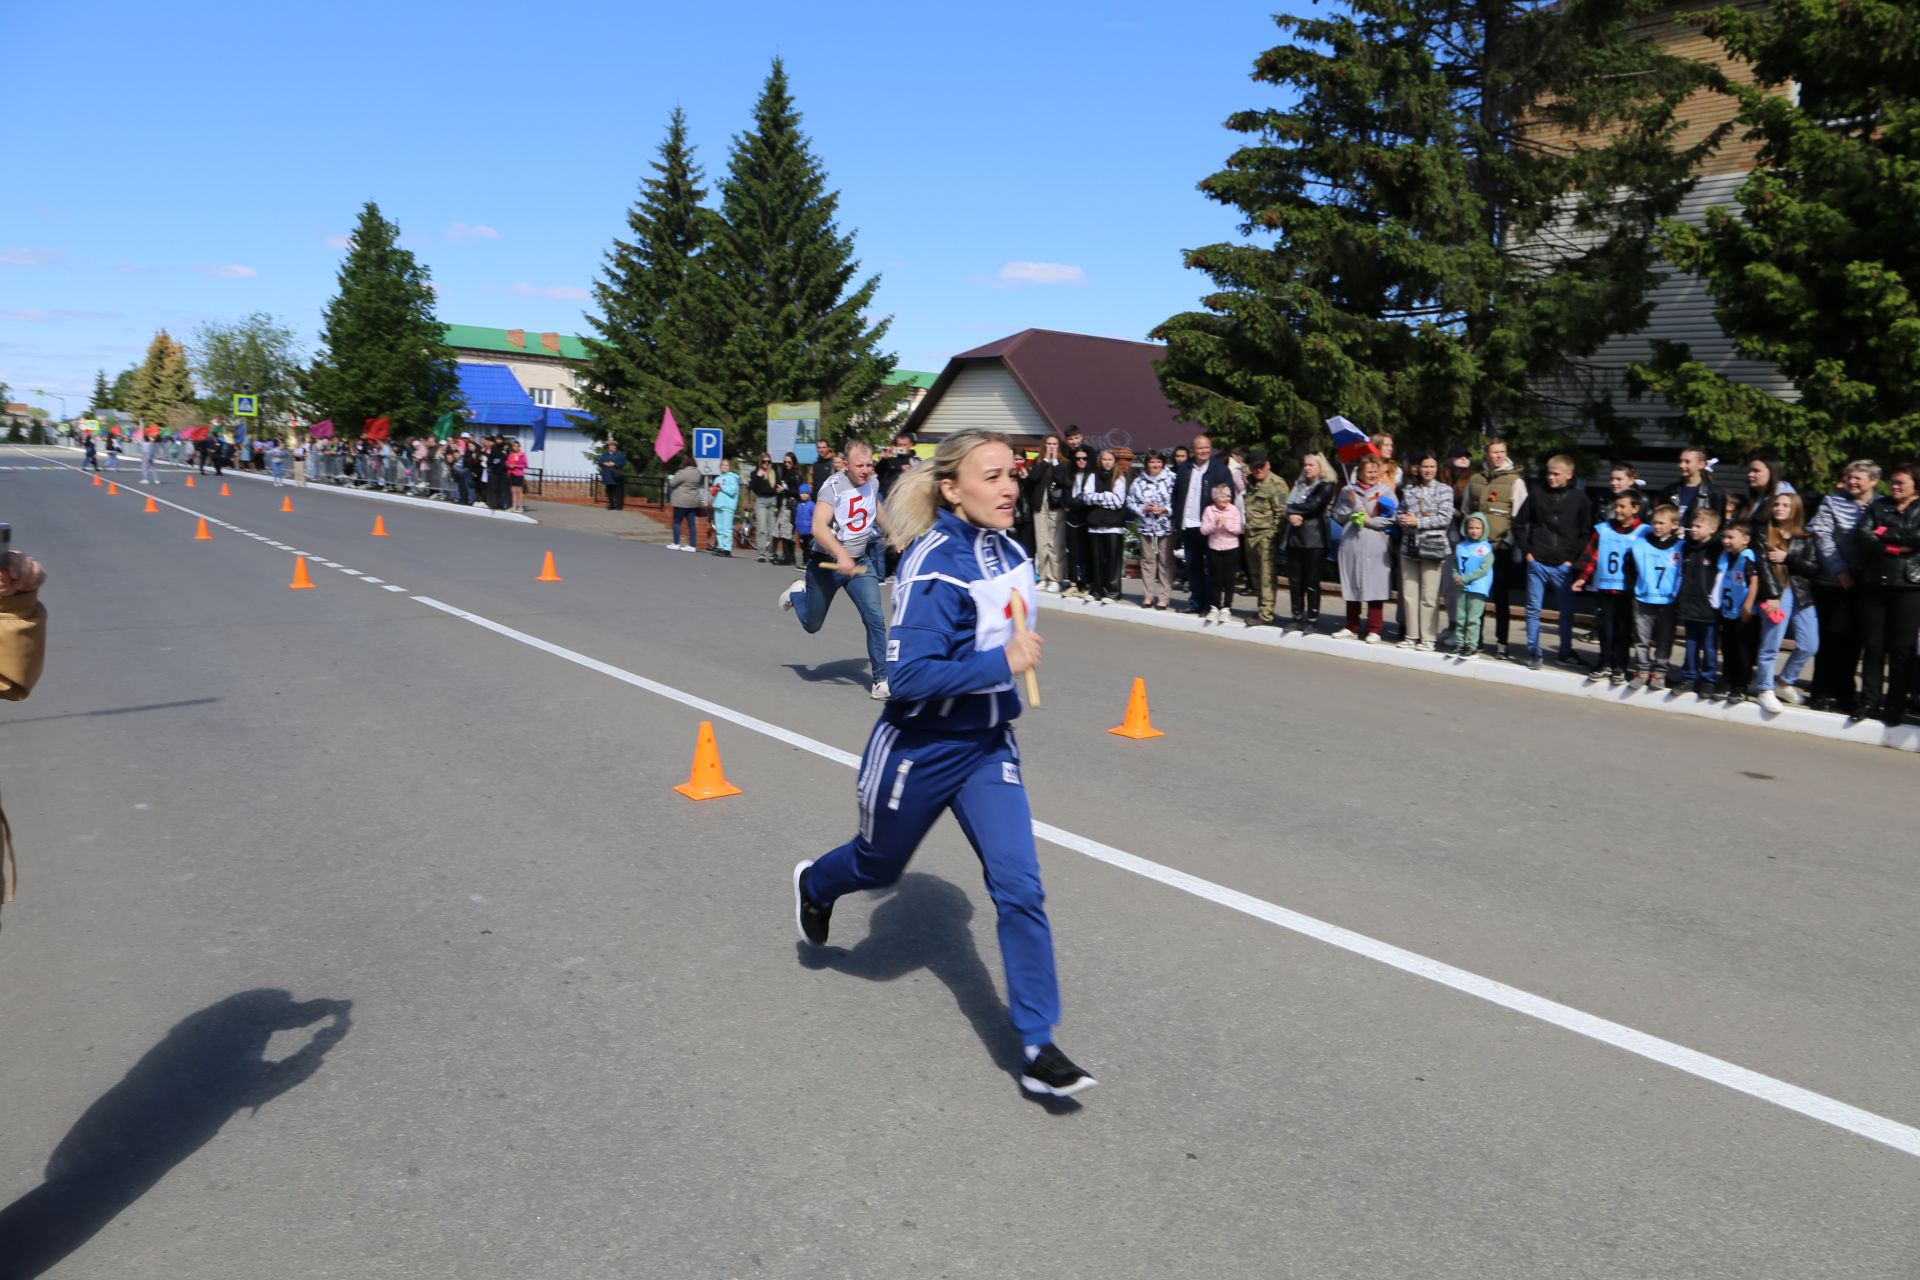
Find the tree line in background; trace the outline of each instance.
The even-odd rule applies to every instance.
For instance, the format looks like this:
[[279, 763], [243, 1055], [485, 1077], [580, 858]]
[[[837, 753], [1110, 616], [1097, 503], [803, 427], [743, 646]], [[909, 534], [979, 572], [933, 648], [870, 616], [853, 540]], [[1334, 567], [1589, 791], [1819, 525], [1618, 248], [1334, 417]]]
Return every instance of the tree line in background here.
[[897, 358], [880, 348], [890, 322], [867, 317], [880, 277], [860, 276], [852, 239], [837, 224], [838, 199], [801, 126], [782, 62], [775, 58], [747, 130], [734, 138], [717, 208], [709, 206], [683, 112], [676, 107], [639, 199], [627, 214], [627, 236], [615, 239], [593, 288], [600, 314], [589, 316], [588, 357], [580, 379], [582, 401], [633, 458], [643, 458], [669, 404], [682, 424], [723, 427], [733, 448], [749, 450], [764, 440], [768, 403], [821, 401], [823, 433], [872, 435], [892, 429], [898, 394], [887, 386]]
[[[1348, 0], [1329, 17], [1275, 17], [1289, 41], [1258, 57], [1252, 78], [1289, 93], [1286, 106], [1239, 112], [1226, 125], [1247, 139], [1199, 189], [1241, 215], [1241, 239], [1186, 252], [1215, 285], [1201, 307], [1160, 324], [1162, 384], [1175, 406], [1230, 441], [1297, 450], [1322, 439], [1331, 414], [1429, 448], [1499, 432], [1536, 457], [1596, 436], [1615, 457], [1627, 451], [1630, 425], [1583, 363], [1607, 338], [1643, 328], [1664, 262], [1701, 276], [1740, 355], [1779, 366], [1800, 394], [1788, 401], [1730, 380], [1680, 346], [1664, 345], [1632, 373], [1631, 394], [1660, 394], [1682, 414], [1674, 429], [1723, 453], [1776, 453], [1795, 474], [1824, 480], [1849, 456], [1912, 456], [1920, 444], [1920, 137], [1920, 41], [1913, 5], [1895, 0], [1788, 0], [1690, 15], [1735, 58], [1752, 63], [1757, 84], [1735, 84], [1716, 69], [1667, 54], [1633, 24], [1657, 7], [1642, 0]], [[1738, 190], [1739, 211], [1712, 210], [1703, 228], [1674, 218], [1700, 161], [1735, 131], [1761, 140], [1757, 168]], [[1681, 104], [1702, 88], [1736, 99], [1736, 121], [1680, 148]]]

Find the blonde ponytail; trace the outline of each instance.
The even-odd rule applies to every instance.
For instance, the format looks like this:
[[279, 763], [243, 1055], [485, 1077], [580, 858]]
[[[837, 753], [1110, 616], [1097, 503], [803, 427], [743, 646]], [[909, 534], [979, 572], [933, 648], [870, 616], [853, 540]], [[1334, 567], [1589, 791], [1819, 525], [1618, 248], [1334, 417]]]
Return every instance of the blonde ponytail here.
[[1012, 445], [1006, 435], [970, 428], [956, 433], [942, 441], [929, 461], [912, 467], [895, 482], [885, 506], [885, 521], [888, 540], [896, 550], [903, 550], [931, 528], [942, 505], [941, 481], [957, 479], [961, 464], [976, 449], [988, 444]]

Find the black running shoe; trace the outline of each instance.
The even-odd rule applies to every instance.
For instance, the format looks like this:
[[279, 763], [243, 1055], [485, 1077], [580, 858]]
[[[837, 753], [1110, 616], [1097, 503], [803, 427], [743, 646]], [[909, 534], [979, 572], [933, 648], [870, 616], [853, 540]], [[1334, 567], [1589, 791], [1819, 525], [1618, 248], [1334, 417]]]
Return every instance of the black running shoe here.
[[1070, 1061], [1052, 1042], [1042, 1045], [1034, 1059], [1026, 1063], [1020, 1081], [1022, 1088], [1030, 1093], [1069, 1097], [1098, 1083], [1093, 1077]]
[[814, 946], [825, 946], [828, 939], [832, 908], [816, 906], [806, 898], [802, 888], [803, 874], [814, 864], [809, 860], [800, 862], [794, 869], [793, 878], [796, 923], [801, 939]]

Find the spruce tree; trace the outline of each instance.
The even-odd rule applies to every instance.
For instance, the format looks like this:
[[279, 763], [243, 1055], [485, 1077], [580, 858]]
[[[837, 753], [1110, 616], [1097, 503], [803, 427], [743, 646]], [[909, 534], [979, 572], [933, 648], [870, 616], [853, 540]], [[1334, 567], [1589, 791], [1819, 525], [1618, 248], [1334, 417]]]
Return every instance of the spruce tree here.
[[341, 435], [357, 435], [368, 418], [391, 417], [393, 437], [430, 434], [433, 420], [459, 406], [453, 351], [445, 345], [443, 328], [436, 317], [429, 272], [410, 251], [398, 245], [399, 229], [368, 201], [351, 236], [347, 253], [338, 274], [338, 291], [325, 307], [321, 350], [302, 383], [304, 398], [318, 417], [331, 419]]
[[1215, 282], [1201, 309], [1171, 317], [1153, 332], [1169, 345], [1159, 373], [1174, 405], [1229, 440], [1299, 446], [1324, 438], [1323, 419], [1338, 412], [1361, 426], [1430, 445], [1496, 430], [1516, 438], [1516, 450], [1565, 445], [1581, 420], [1605, 416], [1571, 378], [1573, 362], [1613, 334], [1643, 325], [1657, 265], [1650, 232], [1678, 203], [1699, 149], [1673, 150], [1674, 108], [1702, 73], [1628, 33], [1642, 0], [1473, 0], [1347, 0], [1327, 18], [1275, 17], [1288, 41], [1257, 58], [1252, 78], [1283, 91], [1286, 104], [1238, 112], [1225, 123], [1247, 140], [1199, 189], [1241, 215], [1241, 240], [1188, 251], [1185, 261]]
[[778, 401], [821, 401], [823, 432], [838, 438], [852, 429], [872, 437], [893, 427], [897, 393], [886, 385], [898, 358], [880, 348], [891, 321], [869, 324], [865, 316], [880, 282], [876, 274], [858, 282], [852, 235], [842, 235], [835, 219], [839, 200], [801, 127], [782, 62], [776, 57], [755, 108], [753, 126], [733, 139], [728, 175], [721, 185], [720, 223], [708, 259], [717, 313], [727, 332], [721, 376], [732, 436], [743, 450], [764, 440], [767, 404]]
[[716, 355], [726, 340], [711, 293], [710, 275], [701, 259], [712, 232], [713, 213], [700, 205], [706, 194], [688, 137], [684, 111], [676, 106], [639, 200], [627, 213], [628, 239], [615, 239], [594, 290], [600, 313], [587, 318], [596, 335], [584, 339], [589, 354], [581, 372], [581, 400], [600, 428], [614, 435], [637, 465], [651, 455], [648, 443], [670, 405], [677, 420], [690, 425], [723, 425], [727, 416], [715, 382]]
[[135, 370], [125, 410], [134, 415], [140, 428], [155, 424], [171, 427], [185, 426], [195, 396], [185, 348], [164, 329], [156, 331], [143, 361]]
[[97, 369], [88, 409], [88, 415], [94, 417], [113, 407], [112, 394], [104, 373], [104, 369]]
[[1920, 174], [1920, 25], [1913, 5], [1896, 0], [1781, 0], [1761, 10], [1721, 9], [1698, 17], [1733, 57], [1752, 64], [1757, 84], [1720, 86], [1740, 102], [1737, 124], [1761, 142], [1757, 166], [1736, 192], [1739, 209], [1710, 208], [1704, 227], [1668, 222], [1663, 247], [1676, 265], [1703, 278], [1716, 303], [1716, 317], [1742, 356], [1776, 365], [1791, 379], [1800, 396], [1793, 402], [1727, 379], [1680, 344], [1663, 344], [1639, 376], [1683, 411], [1691, 433], [1725, 453], [1756, 451], [1779, 455], [1802, 488], [1828, 480], [1849, 458], [1908, 459], [1920, 448]]

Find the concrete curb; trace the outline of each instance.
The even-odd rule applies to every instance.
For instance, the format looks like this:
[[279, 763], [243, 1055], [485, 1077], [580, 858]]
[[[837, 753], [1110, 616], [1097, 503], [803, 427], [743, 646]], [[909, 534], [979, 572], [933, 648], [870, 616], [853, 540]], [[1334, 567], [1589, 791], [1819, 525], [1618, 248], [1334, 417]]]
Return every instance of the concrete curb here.
[[1306, 635], [1269, 626], [1247, 626], [1239, 616], [1229, 625], [1203, 625], [1196, 615], [1143, 609], [1131, 601], [1104, 607], [1089, 600], [1042, 594], [1042, 610], [1094, 616], [1136, 625], [1196, 633], [1211, 639], [1314, 654], [1611, 703], [1641, 711], [1686, 716], [1920, 754], [1920, 726], [1888, 727], [1876, 721], [1850, 722], [1842, 716], [1787, 705], [1779, 715], [1768, 715], [1751, 701], [1735, 707], [1700, 700], [1694, 696], [1634, 691], [1629, 687], [1587, 683], [1582, 675], [1560, 670], [1531, 671], [1522, 665], [1498, 659], [1460, 659], [1434, 652], [1407, 651], [1387, 643], [1369, 645], [1356, 640], [1336, 640], [1325, 634]]
[[[310, 483], [302, 488], [288, 481], [285, 487], [291, 490], [335, 493], [426, 509], [500, 521], [538, 525], [539, 521], [530, 516], [494, 511], [484, 508], [462, 507], [454, 503], [322, 483]], [[271, 476], [230, 469], [221, 479], [251, 481], [271, 484]], [[130, 468], [136, 478], [122, 481], [117, 472], [130, 469], [124, 467], [105, 473], [124, 487], [138, 487], [138, 458]], [[192, 469], [185, 464], [157, 459], [158, 465], [183, 473]], [[84, 455], [84, 450], [73, 446], [56, 445], [52, 447]]]

